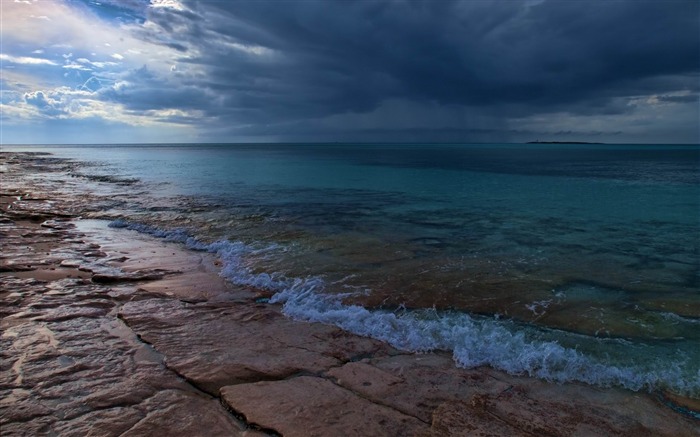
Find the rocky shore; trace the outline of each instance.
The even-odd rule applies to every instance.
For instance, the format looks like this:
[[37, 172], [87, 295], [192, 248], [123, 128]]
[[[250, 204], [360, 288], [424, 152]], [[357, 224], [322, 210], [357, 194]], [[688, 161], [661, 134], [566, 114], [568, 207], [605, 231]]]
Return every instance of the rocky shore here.
[[528, 378], [514, 377], [488, 368], [458, 369], [449, 355], [441, 353], [416, 354], [400, 351], [380, 342], [351, 334], [332, 326], [294, 321], [284, 317], [277, 306], [268, 304], [257, 290], [233, 287], [218, 276], [216, 258], [128, 230], [108, 228], [105, 221], [85, 219], [85, 211], [96, 206], [77, 197], [57, 196], [51, 181], [51, 161], [38, 154], [1, 153], [2, 185], [0, 192], [0, 307], [1, 321], [0, 426], [2, 436], [29, 435], [93, 436], [142, 435], [195, 436], [489, 436], [594, 435], [669, 436], [700, 435], [700, 422], [683, 410], [698, 407], [688, 400], [670, 399], [670, 395], [640, 393], [575, 384], [558, 385]]

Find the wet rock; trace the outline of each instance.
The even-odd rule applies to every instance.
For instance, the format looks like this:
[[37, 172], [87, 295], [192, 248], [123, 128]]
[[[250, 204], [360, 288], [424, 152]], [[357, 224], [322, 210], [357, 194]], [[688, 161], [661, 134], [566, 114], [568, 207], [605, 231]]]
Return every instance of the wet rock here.
[[104, 258], [108, 256], [105, 252], [98, 250], [90, 250], [92, 251], [87, 251], [82, 254], [84, 257], [89, 258]]
[[454, 367], [449, 356], [437, 354], [401, 355], [348, 363], [326, 373], [340, 385], [376, 403], [384, 405], [432, 424], [432, 429], [424, 436], [521, 435], [640, 435], [659, 436], [692, 435], [700, 430], [689, 420], [680, 418], [670, 410], [662, 408], [646, 396], [622, 390], [601, 390], [590, 386], [573, 384], [557, 385], [533, 379], [514, 377], [486, 368], [468, 370]]
[[16, 272], [29, 271], [36, 270], [36, 267], [31, 265], [21, 263], [3, 262], [0, 265], [0, 272]]
[[468, 370], [455, 368], [453, 360], [448, 355], [436, 354], [425, 354], [421, 355], [407, 354], [366, 360], [362, 362], [352, 362], [330, 370], [327, 375], [336, 380], [338, 384], [351, 390], [373, 401], [390, 407], [430, 423], [434, 409], [447, 400], [465, 400], [477, 393], [498, 393], [508, 388], [509, 383], [491, 377], [482, 370]]
[[59, 265], [61, 267], [72, 268], [76, 268], [80, 267], [83, 262], [83, 260], [77, 259], [68, 259], [61, 261]]
[[75, 228], [75, 225], [71, 223], [68, 219], [62, 218], [56, 219], [47, 220], [40, 225], [45, 228], [49, 228], [53, 229], [62, 230], [71, 229]]
[[507, 401], [501, 396], [478, 395], [473, 397], [470, 402], [454, 402], [442, 404], [434, 411], [432, 429], [421, 436], [434, 436], [499, 436], [566, 435], [647, 436], [670, 435], [674, 434], [661, 434], [656, 430], [647, 429], [630, 417], [619, 416], [602, 409], [578, 403], [562, 403], [543, 400], [530, 399], [522, 393], [515, 391], [507, 397]]
[[249, 423], [253, 423], [265, 428], [275, 430], [286, 437], [339, 436], [392, 436], [413, 435], [428, 428], [427, 424], [415, 418], [367, 400], [322, 378], [303, 376], [283, 381], [270, 381], [223, 387], [221, 393], [224, 402], [234, 410], [244, 415]]
[[[487, 437], [499, 437], [503, 436], [520, 437], [533, 437], [531, 433], [521, 430], [499, 420], [483, 410], [474, 411], [470, 403], [464, 402], [448, 402], [441, 404], [434, 412], [431, 430], [416, 435], [416, 437], [440, 437], [444, 436], [459, 437], [470, 437], [474, 436]], [[555, 435], [565, 435], [563, 434], [551, 434]]]
[[161, 279], [166, 275], [171, 274], [176, 274], [177, 272], [159, 269], [137, 270], [128, 272], [111, 268], [111, 271], [104, 271], [93, 274], [92, 281], [98, 283], [132, 282], [141, 281], [149, 281]]
[[[175, 275], [167, 275], [160, 280], [139, 284], [142, 289], [157, 295], [168, 295], [186, 300], [199, 299], [247, 299], [252, 293], [227, 283], [222, 277], [218, 276], [218, 268], [213, 265], [213, 256], [199, 252], [182, 250], [178, 245], [135, 233], [108, 227], [106, 222], [94, 220], [77, 221], [78, 230], [85, 233], [91, 241], [100, 241], [101, 249], [108, 253], [108, 257], [94, 263], [86, 263], [82, 267], [100, 274], [106, 265], [126, 271], [163, 269], [169, 271], [183, 273]], [[114, 256], [117, 260], [111, 261]]]

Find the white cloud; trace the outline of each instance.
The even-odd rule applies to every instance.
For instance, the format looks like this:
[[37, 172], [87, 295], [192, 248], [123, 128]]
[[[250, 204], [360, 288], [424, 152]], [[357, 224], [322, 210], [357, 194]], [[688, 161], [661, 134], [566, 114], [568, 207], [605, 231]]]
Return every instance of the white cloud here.
[[119, 63], [117, 62], [105, 61], [103, 62], [99, 61], [95, 61], [91, 63], [92, 65], [98, 68], [103, 69], [119, 65]]
[[[183, 56], [177, 50], [137, 38], [133, 33], [139, 25], [127, 25], [117, 21], [105, 21], [93, 13], [89, 8], [78, 3], [53, 0], [22, 4], [16, 3], [3, 3], [3, 46], [6, 50], [10, 47], [20, 48], [28, 46], [41, 47], [45, 53], [57, 56], [64, 55], [68, 57], [71, 53], [76, 57], [86, 57], [93, 53], [97, 54], [91, 58], [125, 60], [120, 53], [129, 53], [128, 62], [123, 65], [124, 69], [136, 68], [147, 64], [152, 71], [168, 74], [174, 58]], [[42, 16], [60, 18], [37, 25], [36, 18]], [[60, 48], [65, 51], [56, 53]]]
[[[177, 108], [152, 109], [140, 111], [129, 109], [121, 103], [102, 99], [104, 87], [94, 76], [78, 89], [63, 86], [52, 88], [28, 91], [21, 93], [12, 93], [15, 97], [9, 102], [0, 103], [3, 122], [15, 125], [22, 125], [32, 121], [38, 122], [56, 120], [90, 120], [135, 127], [148, 127], [161, 128], [168, 126], [183, 128], [188, 128], [192, 121], [203, 116], [202, 111]], [[118, 82], [105, 87], [117, 89], [129, 84]]]
[[168, 8], [180, 11], [182, 11], [186, 9], [180, 1], [176, 0], [151, 0], [151, 7], [156, 8]]
[[37, 81], [35, 77], [16, 70], [6, 69], [2, 71], [2, 79], [4, 86], [3, 93], [10, 92], [10, 90], [17, 91], [24, 91], [38, 88], [45, 84], [40, 81]]
[[262, 46], [256, 45], [247, 45], [235, 42], [224, 42], [220, 45], [250, 54], [258, 55], [258, 56], [274, 54], [274, 50]]
[[79, 58], [74, 62], [67, 62], [64, 68], [73, 69], [77, 69], [81, 70], [92, 71], [92, 69], [86, 67], [89, 66], [94, 67], [99, 69], [103, 69], [119, 65], [119, 62], [105, 61], [92, 61], [86, 58]]
[[54, 62], [50, 60], [41, 58], [22, 56], [13, 56], [5, 54], [0, 54], [0, 60], [9, 62], [17, 64], [36, 65], [52, 65], [54, 66], [59, 65]]
[[62, 102], [53, 97], [55, 95], [49, 95], [42, 91], [36, 91], [34, 92], [29, 92], [24, 94], [23, 98], [26, 104], [36, 107], [41, 113], [50, 116], [56, 116], [66, 112], [64, 108], [62, 108]]
[[37, 108], [30, 105], [11, 105], [0, 103], [0, 118], [4, 121], [9, 120], [17, 124], [18, 123], [23, 124], [32, 119], [35, 119], [40, 116], [39, 110]]
[[[1, 0], [3, 4], [3, 47], [8, 53], [0, 54], [0, 60], [9, 67], [14, 63], [27, 66], [16, 71], [6, 67], [3, 72], [2, 117], [4, 125], [26, 126], [33, 121], [37, 123], [78, 120], [136, 127], [154, 126], [159, 129], [168, 126], [185, 128], [194, 118], [202, 116], [201, 112], [165, 107], [161, 104], [137, 109], [127, 107], [128, 102], [117, 101], [104, 91], [120, 88], [114, 84], [134, 71], [146, 67], [153, 77], [148, 79], [164, 83], [174, 77], [170, 67], [183, 57], [183, 53], [158, 43], [141, 39], [135, 36], [140, 24], [124, 24], [118, 20], [106, 21], [94, 14], [90, 8], [80, 3], [57, 0], [34, 2], [11, 3]], [[158, 2], [156, 6], [165, 12], [167, 8], [181, 10], [179, 2]], [[61, 67], [49, 71], [39, 66]], [[179, 89], [176, 84], [170, 89]], [[184, 65], [183, 70], [191, 67]]]
[[88, 71], [92, 71], [91, 69], [80, 63], [74, 62], [66, 62], [68, 63], [64, 64], [62, 68], [72, 70]]

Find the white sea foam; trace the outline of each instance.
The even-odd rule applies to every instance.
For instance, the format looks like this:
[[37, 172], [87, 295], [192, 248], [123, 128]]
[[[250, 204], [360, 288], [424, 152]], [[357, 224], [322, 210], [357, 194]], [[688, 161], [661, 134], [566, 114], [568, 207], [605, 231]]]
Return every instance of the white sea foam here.
[[516, 330], [508, 322], [485, 318], [477, 318], [463, 313], [427, 311], [407, 311], [399, 313], [371, 310], [353, 305], [344, 305], [334, 296], [318, 293], [317, 286], [304, 289], [298, 286], [291, 287], [275, 295], [270, 302], [283, 303], [284, 313], [296, 319], [322, 322], [336, 325], [351, 332], [385, 341], [398, 348], [411, 351], [451, 350], [457, 365], [470, 368], [485, 365], [514, 374], [523, 374], [557, 382], [578, 381], [601, 386], [620, 386], [634, 390], [647, 389], [651, 390], [661, 387], [669, 388], [684, 394], [696, 395], [700, 384], [700, 371], [692, 380], [686, 380], [680, 365], [661, 364], [644, 369], [632, 366], [618, 366], [600, 362], [574, 349], [564, 347], [554, 341], [545, 341], [528, 338], [523, 328]]
[[660, 312], [661, 317], [671, 321], [676, 324], [680, 323], [695, 324], [700, 324], [700, 319], [696, 318], [686, 317], [681, 316], [675, 313], [667, 312]]
[[[204, 243], [194, 238], [184, 229], [164, 230], [147, 225], [118, 220], [110, 223], [111, 227], [126, 228], [184, 244], [187, 248], [214, 253], [224, 262], [220, 274], [235, 284], [251, 286], [275, 292], [269, 302], [282, 304], [284, 314], [294, 319], [332, 324], [350, 332], [384, 341], [402, 350], [421, 352], [436, 350], [452, 350], [455, 362], [461, 367], [475, 367], [485, 365], [517, 375], [527, 375], [555, 382], [577, 381], [602, 386], [620, 386], [633, 390], [667, 388], [684, 395], [700, 397], [700, 370], [690, 375], [682, 362], [668, 362], [616, 365], [588, 355], [576, 349], [565, 347], [555, 341], [538, 338], [537, 329], [494, 318], [476, 317], [457, 312], [442, 312], [432, 309], [395, 312], [369, 309], [356, 305], [343, 304], [342, 300], [347, 294], [329, 294], [328, 285], [321, 277], [289, 278], [281, 274], [255, 273], [248, 263], [246, 258], [280, 247], [275, 245], [256, 249], [240, 241], [219, 240], [212, 243]], [[617, 341], [613, 339], [592, 339], [599, 342]], [[331, 287], [341, 287], [336, 283], [330, 283]]]

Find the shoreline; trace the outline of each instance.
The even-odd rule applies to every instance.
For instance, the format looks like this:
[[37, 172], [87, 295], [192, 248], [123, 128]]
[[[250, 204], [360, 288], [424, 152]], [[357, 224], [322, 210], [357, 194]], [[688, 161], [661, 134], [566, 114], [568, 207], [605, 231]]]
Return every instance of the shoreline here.
[[[601, 435], [690, 435], [699, 432], [698, 421], [672, 410], [657, 395], [571, 383], [559, 385], [525, 377], [515, 377], [489, 368], [457, 369], [450, 355], [440, 352], [420, 354], [402, 352], [378, 341], [347, 333], [333, 326], [293, 321], [283, 316], [278, 305], [260, 303], [258, 291], [230, 285], [217, 275], [214, 257], [131, 231], [107, 228], [106, 223], [79, 218], [89, 205], [82, 205], [80, 199], [58, 199], [43, 184], [41, 166], [18, 165], [30, 155], [2, 153], [3, 173], [1, 230], [3, 234], [2, 285], [2, 429], [8, 436], [30, 433], [129, 435], [160, 433], [197, 435], [207, 428], [207, 435], [475, 435], [572, 435], [578, 433]], [[695, 408], [698, 401], [675, 399]], [[10, 154], [20, 161], [7, 165]]]

